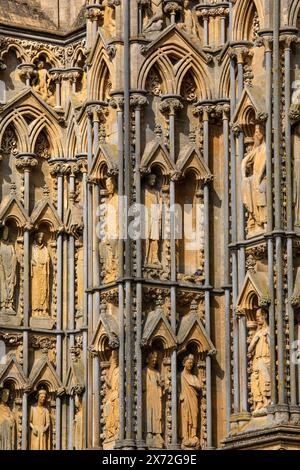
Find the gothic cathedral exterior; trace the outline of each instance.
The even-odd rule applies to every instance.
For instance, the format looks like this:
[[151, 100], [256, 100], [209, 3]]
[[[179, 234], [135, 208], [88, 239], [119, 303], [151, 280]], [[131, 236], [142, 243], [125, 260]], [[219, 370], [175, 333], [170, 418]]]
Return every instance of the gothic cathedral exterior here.
[[300, 0], [62, 0], [58, 3], [45, 0], [1, 0], [0, 11], [0, 450], [129, 449], [300, 449], [300, 66]]

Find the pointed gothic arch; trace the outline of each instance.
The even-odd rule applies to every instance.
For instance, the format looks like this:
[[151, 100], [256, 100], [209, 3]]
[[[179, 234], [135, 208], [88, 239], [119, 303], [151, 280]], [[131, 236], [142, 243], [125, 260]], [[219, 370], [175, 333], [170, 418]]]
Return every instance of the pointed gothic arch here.
[[234, 37], [232, 38], [236, 41], [244, 40], [248, 41], [252, 41], [254, 39], [251, 36], [253, 21], [256, 14], [259, 25], [261, 30], [265, 26], [264, 22], [265, 14], [264, 9], [263, 0], [238, 0], [234, 7], [233, 31]]

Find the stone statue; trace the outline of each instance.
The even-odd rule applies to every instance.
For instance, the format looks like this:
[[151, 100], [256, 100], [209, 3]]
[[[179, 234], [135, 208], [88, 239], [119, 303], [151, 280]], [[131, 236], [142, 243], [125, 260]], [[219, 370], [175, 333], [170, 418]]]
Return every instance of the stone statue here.
[[200, 31], [198, 18], [197, 17], [195, 11], [189, 8], [190, 0], [184, 0], [183, 4], [184, 10], [184, 21], [183, 23], [179, 23], [179, 27], [186, 30], [187, 33], [194, 37], [199, 39], [200, 35]]
[[2, 239], [0, 242], [0, 303], [1, 313], [14, 314], [14, 298], [16, 283], [17, 259], [15, 248], [13, 244], [9, 240], [9, 230], [7, 226], [4, 226], [3, 229]]
[[50, 255], [44, 239], [44, 233], [41, 232], [36, 234], [35, 240], [32, 246], [31, 269], [31, 273], [32, 283], [31, 287], [32, 297], [32, 315], [35, 317], [45, 317], [49, 315], [49, 292], [50, 270]]
[[295, 132], [294, 155], [294, 179], [293, 177], [294, 183], [294, 210], [295, 226], [299, 231], [300, 227], [300, 161], [299, 152], [296, 150], [299, 148], [300, 138], [300, 125], [295, 126]]
[[256, 317], [258, 328], [251, 341], [248, 350], [249, 354], [252, 359], [251, 386], [251, 391], [254, 409], [253, 414], [258, 415], [264, 413], [266, 408], [270, 403], [270, 336], [269, 327], [267, 323], [267, 313], [261, 309], [257, 309]]
[[83, 450], [84, 446], [84, 424], [83, 415], [82, 396], [77, 394], [75, 396], [75, 405], [76, 411], [73, 424], [73, 445], [76, 451], [77, 450]]
[[103, 27], [107, 32], [109, 36], [112, 36], [115, 32], [116, 27], [115, 12], [115, 7], [118, 2], [118, 0], [103, 0], [102, 5], [103, 8], [104, 6], [103, 23]]
[[106, 227], [105, 234], [106, 255], [106, 259], [105, 264], [106, 270], [105, 281], [110, 282], [114, 280], [117, 274], [118, 260], [118, 251], [119, 229], [119, 199], [117, 191], [115, 178], [109, 176], [106, 180], [106, 187], [108, 196], [107, 201]]
[[197, 448], [199, 445], [199, 439], [197, 435], [198, 431], [199, 407], [199, 398], [201, 391], [201, 385], [197, 376], [193, 374], [193, 369], [195, 360], [193, 354], [190, 354], [184, 358], [183, 363], [184, 368], [180, 375], [180, 393], [179, 397], [180, 407], [180, 417], [181, 431], [182, 447], [193, 448]]
[[37, 93], [41, 95], [42, 99], [50, 104], [54, 104], [52, 102], [53, 98], [52, 94], [50, 90], [51, 77], [48, 72], [48, 71], [45, 66], [45, 62], [42, 60], [40, 60], [37, 65], [36, 77], [33, 88]]
[[162, 436], [162, 400], [164, 383], [157, 368], [158, 355], [156, 351], [151, 351], [147, 359], [147, 365], [143, 372], [143, 407], [145, 420], [144, 425], [144, 429], [146, 433], [146, 444], [148, 448], [162, 448], [164, 443]]
[[50, 424], [51, 424], [49, 411], [45, 406], [47, 395], [46, 390], [41, 389], [38, 393], [38, 401], [36, 405], [31, 407], [30, 414], [30, 427], [31, 431], [30, 440], [30, 450], [50, 450]]
[[163, 4], [162, 0], [149, 0], [148, 2], [144, 1], [140, 2], [145, 6], [144, 12], [145, 10], [144, 17], [144, 26], [143, 31], [146, 32], [160, 31], [163, 26]]
[[106, 396], [106, 400], [104, 412], [105, 422], [105, 442], [109, 441], [116, 440], [119, 434], [119, 374], [118, 357], [118, 353], [117, 349], [112, 351], [110, 367], [107, 373], [106, 379], [106, 385], [107, 389]]
[[243, 202], [249, 214], [248, 221], [248, 226], [249, 230], [256, 231], [264, 230], [267, 222], [267, 209], [266, 186], [266, 145], [264, 141], [264, 136], [261, 125], [255, 125], [254, 142], [254, 148], [247, 154], [242, 163], [242, 190]]
[[154, 173], [147, 175], [146, 184], [144, 190], [144, 203], [146, 211], [145, 226], [145, 231], [144, 235], [146, 240], [145, 247], [145, 266], [161, 266], [158, 253], [159, 249], [159, 244], [162, 234], [162, 206], [160, 194], [156, 187], [157, 177]]
[[8, 406], [8, 402], [10, 394], [10, 389], [5, 388], [1, 391], [0, 410], [0, 450], [15, 450], [16, 428], [16, 421], [13, 413]]

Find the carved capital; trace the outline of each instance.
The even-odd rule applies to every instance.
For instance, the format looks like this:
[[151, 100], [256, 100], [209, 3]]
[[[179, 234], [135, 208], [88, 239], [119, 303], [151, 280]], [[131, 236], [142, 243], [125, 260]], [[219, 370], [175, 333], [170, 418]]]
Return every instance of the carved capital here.
[[55, 162], [51, 161], [53, 162], [49, 162], [51, 176], [55, 177], [69, 175], [70, 173], [70, 165], [66, 164], [68, 163], [59, 162]]
[[293, 308], [299, 308], [300, 304], [300, 295], [294, 295], [290, 298], [290, 302]]
[[23, 63], [19, 65], [18, 64], [17, 70], [18, 68], [19, 77], [22, 78], [20, 79], [25, 81], [27, 80], [31, 80], [35, 73], [35, 65], [30, 63]]
[[237, 63], [245, 65], [244, 64], [249, 57], [250, 59], [253, 55], [253, 51], [249, 48], [245, 46], [241, 46], [243, 47], [229, 47], [228, 52], [229, 57], [232, 59], [236, 59]]
[[290, 106], [289, 113], [289, 117], [292, 122], [295, 123], [300, 121], [300, 104], [293, 104]]
[[221, 6], [219, 7], [207, 8], [200, 6], [201, 7], [196, 7], [196, 13], [198, 17], [206, 18], [219, 16], [222, 17], [227, 17], [229, 14], [229, 8], [227, 7]]
[[35, 154], [19, 154], [17, 155], [16, 156], [16, 167], [19, 171], [23, 172], [25, 171], [29, 171], [36, 166], [37, 166], [38, 162], [36, 158], [35, 159]]
[[123, 111], [124, 105], [124, 100], [123, 96], [115, 96], [110, 99], [109, 104], [110, 106], [118, 111]]
[[166, 98], [161, 101], [160, 106], [160, 110], [163, 114], [164, 113], [171, 115], [174, 115], [176, 110], [181, 109], [184, 107], [178, 98], [170, 97], [171, 98]]
[[280, 41], [283, 45], [285, 49], [291, 49], [291, 46], [298, 41], [298, 37], [294, 34], [282, 34], [280, 37]]
[[148, 101], [146, 97], [142, 95], [132, 95], [130, 98], [130, 104], [133, 108], [140, 109], [144, 106], [148, 104]]
[[176, 2], [168, 2], [164, 7], [164, 12], [167, 14], [173, 14], [182, 9], [181, 5]]
[[104, 7], [100, 6], [93, 5], [87, 7], [87, 10], [85, 15], [88, 20], [93, 21], [97, 21], [104, 16]]
[[235, 136], [237, 136], [242, 132], [242, 128], [240, 124], [238, 123], [230, 123], [230, 126], [232, 131]]
[[270, 305], [271, 299], [268, 297], [262, 298], [264, 297], [260, 298], [258, 302], [258, 306], [264, 309], [268, 309], [269, 305]]

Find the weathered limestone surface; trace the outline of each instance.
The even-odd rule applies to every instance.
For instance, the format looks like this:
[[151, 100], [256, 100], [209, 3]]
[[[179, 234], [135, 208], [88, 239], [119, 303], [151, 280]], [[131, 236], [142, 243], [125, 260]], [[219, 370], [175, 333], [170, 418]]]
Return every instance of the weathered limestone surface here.
[[[300, 302], [300, 95], [299, 46], [300, 0], [169, 1], [165, 0], [62, 0], [58, 3], [45, 0], [1, 0], [0, 5], [0, 450], [116, 449], [296, 449], [300, 449], [300, 382], [299, 378]], [[130, 39], [125, 25], [130, 20]], [[143, 224], [136, 224], [139, 213]]]

